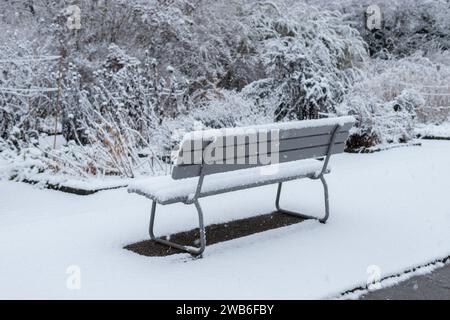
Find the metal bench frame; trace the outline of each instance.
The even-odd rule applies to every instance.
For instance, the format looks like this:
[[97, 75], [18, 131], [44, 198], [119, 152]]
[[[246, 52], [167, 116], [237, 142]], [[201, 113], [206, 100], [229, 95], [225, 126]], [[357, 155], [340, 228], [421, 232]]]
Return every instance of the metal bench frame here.
[[[338, 132], [342, 125], [337, 124], [332, 133], [322, 169], [319, 174], [311, 175], [302, 175], [290, 177], [273, 181], [255, 184], [239, 187], [228, 188], [213, 192], [202, 194], [201, 191], [205, 176], [205, 169], [208, 165], [202, 164], [197, 186], [194, 195], [181, 203], [188, 205], [195, 205], [198, 213], [200, 237], [200, 247], [187, 246], [175, 243], [161, 238], [157, 238], [154, 233], [154, 226], [157, 201], [153, 199], [149, 228], [149, 233], [151, 240], [170, 247], [176, 248], [189, 253], [195, 256], [201, 255], [204, 251], [206, 247], [206, 235], [203, 216], [203, 212], [199, 202], [199, 198], [241, 190], [277, 183], [278, 187], [275, 204], [277, 210], [281, 213], [290, 215], [305, 219], [315, 219], [324, 224], [328, 220], [330, 211], [329, 206], [329, 197], [328, 186], [325, 179], [325, 174], [329, 173], [328, 166], [335, 140]], [[280, 207], [280, 201], [283, 182], [295, 180], [302, 178], [307, 178], [321, 181], [324, 189], [325, 211], [325, 216], [322, 218], [306, 215], [284, 209]]]

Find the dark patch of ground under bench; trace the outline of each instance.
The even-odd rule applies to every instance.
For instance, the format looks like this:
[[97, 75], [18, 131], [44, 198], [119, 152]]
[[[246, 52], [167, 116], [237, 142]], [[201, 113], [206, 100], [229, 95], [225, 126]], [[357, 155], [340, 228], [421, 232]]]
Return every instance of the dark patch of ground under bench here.
[[[221, 224], [206, 226], [206, 236], [207, 246], [213, 244], [238, 238], [265, 231], [295, 224], [304, 221], [303, 219], [285, 214], [275, 212], [270, 214], [262, 215]], [[126, 246], [125, 249], [129, 250], [141, 255], [148, 256], [166, 256], [182, 252], [174, 248], [170, 248], [150, 240], [147, 240]], [[198, 246], [199, 233], [198, 229], [179, 233], [170, 236], [170, 241], [185, 245]]]

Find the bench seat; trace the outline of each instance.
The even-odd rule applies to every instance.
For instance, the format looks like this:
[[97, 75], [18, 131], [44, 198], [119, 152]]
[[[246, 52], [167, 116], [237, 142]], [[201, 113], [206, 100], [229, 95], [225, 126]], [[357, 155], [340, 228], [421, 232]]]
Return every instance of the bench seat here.
[[[204, 197], [222, 193], [224, 190], [231, 191], [239, 190], [284, 181], [288, 181], [306, 177], [311, 177], [320, 174], [323, 166], [323, 161], [312, 159], [295, 161], [262, 167], [258, 167], [230, 172], [220, 173], [207, 176], [202, 187], [200, 197]], [[129, 185], [128, 192], [139, 194], [164, 205], [180, 202], [184, 202], [194, 196], [198, 182], [198, 177], [175, 180], [170, 176], [161, 176], [139, 180]]]

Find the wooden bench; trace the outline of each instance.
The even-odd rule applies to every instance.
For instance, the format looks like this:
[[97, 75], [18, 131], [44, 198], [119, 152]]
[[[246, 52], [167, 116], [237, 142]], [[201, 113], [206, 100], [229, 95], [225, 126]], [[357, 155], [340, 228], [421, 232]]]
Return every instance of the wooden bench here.
[[[305, 219], [316, 219], [325, 224], [329, 216], [328, 188], [324, 175], [330, 172], [328, 166], [331, 154], [343, 153], [349, 132], [355, 121], [354, 117], [340, 117], [323, 119], [289, 122], [230, 129], [197, 131], [186, 134], [180, 144], [175, 165], [171, 176], [154, 177], [131, 184], [127, 191], [144, 196], [153, 201], [152, 205], [149, 231], [151, 239], [159, 243], [185, 251], [195, 255], [200, 255], [206, 247], [206, 241], [203, 212], [198, 199], [219, 194], [277, 183], [278, 187], [275, 204], [278, 211]], [[200, 247], [185, 246], [155, 237], [153, 229], [157, 204], [167, 205], [176, 203], [195, 205], [198, 213], [200, 234]], [[325, 202], [325, 215], [320, 218], [286, 210], [280, 207], [280, 198], [283, 183], [302, 178], [318, 179], [323, 183]]]

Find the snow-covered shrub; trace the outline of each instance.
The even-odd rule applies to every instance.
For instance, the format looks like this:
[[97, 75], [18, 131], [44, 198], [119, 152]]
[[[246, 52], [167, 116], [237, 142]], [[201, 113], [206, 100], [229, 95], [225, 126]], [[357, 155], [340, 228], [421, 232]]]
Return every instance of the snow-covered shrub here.
[[[72, 153], [72, 161], [83, 159], [81, 166], [91, 174], [115, 175], [134, 177], [137, 172], [154, 172], [154, 160], [160, 165], [157, 154], [153, 152], [153, 147], [161, 143], [152, 138], [165, 118], [171, 118], [184, 111], [185, 91], [171, 70], [167, 71], [171, 77], [167, 79], [159, 78], [156, 69], [157, 61], [147, 56], [144, 62], [128, 55], [116, 45], [112, 45], [102, 69], [95, 73], [96, 83], [89, 87], [81, 87], [79, 75], [72, 65], [68, 71], [69, 75], [65, 84], [65, 97], [63, 109], [64, 118], [63, 125], [63, 130], [66, 140], [74, 142], [64, 150], [67, 154]], [[152, 166], [144, 156], [145, 151], [152, 159]]]
[[317, 116], [318, 111], [329, 111], [342, 94], [351, 77], [345, 72], [350, 70], [355, 59], [364, 54], [363, 43], [356, 32], [343, 23], [339, 14], [327, 12], [321, 12], [312, 7], [306, 6], [300, 3], [280, 3], [276, 10], [256, 11], [251, 17], [253, 33], [251, 37], [257, 39], [260, 54], [263, 58], [263, 62], [267, 76], [259, 82], [254, 83], [245, 91], [251, 95], [257, 96], [259, 104], [268, 99], [266, 108], [272, 108], [275, 120], [290, 119], [302, 119]]
[[339, 13], [323, 12], [299, 3], [291, 3], [291, 7], [281, 6], [276, 10], [255, 12], [251, 17], [253, 31], [250, 36], [258, 42], [258, 49], [262, 57], [265, 68], [266, 78], [254, 82], [244, 89], [247, 96], [252, 97], [266, 110], [271, 110], [274, 120], [279, 121], [283, 120], [317, 118], [320, 112], [332, 112], [352, 82], [356, 71], [354, 64], [358, 63], [365, 54], [364, 44], [357, 31], [346, 24]]
[[[414, 137], [413, 133], [414, 123], [418, 121], [424, 121], [423, 117], [417, 117], [425, 110], [438, 110], [442, 104], [448, 103], [448, 83], [450, 83], [450, 70], [448, 66], [442, 65], [417, 54], [406, 58], [385, 60], [376, 59], [367, 64], [360, 79], [346, 95], [344, 101], [338, 108], [338, 113], [347, 114], [355, 114], [359, 120], [349, 144], [349, 148], [368, 147], [378, 143], [401, 142], [408, 141]], [[437, 88], [445, 88], [438, 92]]]
[[1, 167], [0, 174], [0, 178], [5, 179], [14, 179], [18, 181], [27, 180], [32, 176], [43, 173], [48, 170], [51, 165], [38, 147], [32, 144], [25, 145], [20, 141], [8, 140], [0, 139], [0, 161]]
[[[33, 158], [39, 158], [51, 172], [81, 176], [116, 175], [124, 177], [133, 177], [142, 173], [154, 173], [165, 169], [160, 156], [152, 150], [161, 143], [153, 138], [164, 119], [171, 118], [184, 111], [186, 103], [185, 89], [183, 79], [179, 82], [172, 67], [168, 67], [166, 79], [157, 74], [157, 61], [149, 56], [142, 61], [131, 56], [116, 45], [111, 45], [102, 68], [94, 73], [95, 83], [91, 84], [84, 81], [81, 72], [76, 65], [70, 62], [64, 65], [62, 86], [58, 112], [55, 104], [45, 113], [46, 104], [39, 104], [38, 117], [24, 104], [30, 99], [17, 102], [18, 111], [9, 112], [12, 99], [4, 100], [9, 103], [4, 107], [0, 105], [1, 128], [5, 139], [16, 148], [15, 155], [25, 159], [31, 155], [30, 150], [41, 150], [39, 154], [32, 153]], [[62, 131], [63, 136], [68, 143], [57, 149], [38, 146], [35, 140], [41, 135], [54, 132], [54, 126], [47, 132], [35, 126], [35, 135], [30, 135], [30, 130], [23, 125], [25, 119], [39, 120], [39, 115], [45, 120], [50, 120], [53, 126], [57, 120], [61, 125], [57, 129]], [[23, 164], [34, 162], [23, 160]]]
[[345, 107], [340, 105], [340, 112], [347, 114], [354, 115], [357, 120], [356, 126], [352, 129], [347, 145], [347, 150], [357, 150], [361, 148], [367, 148], [378, 144], [399, 143], [406, 142], [414, 138], [414, 130], [415, 110], [419, 107], [423, 105], [424, 101], [418, 92], [405, 90], [391, 101], [384, 102], [369, 95], [362, 95], [349, 97], [344, 103]]
[[[344, 14], [346, 20], [354, 27], [359, 30], [369, 47], [370, 54], [374, 56], [386, 57], [386, 53], [392, 54], [398, 57], [405, 57], [414, 53], [419, 50], [426, 52], [438, 48], [442, 50], [446, 50], [450, 49], [450, 20], [448, 16], [450, 9], [450, 2], [443, 0], [380, 0], [376, 1], [368, 0], [342, 0], [338, 1], [318, 0], [307, 0], [308, 3], [319, 5], [324, 9], [337, 10]], [[381, 9], [382, 19], [382, 28], [379, 30], [367, 30], [365, 23], [366, 18], [365, 13], [367, 8], [372, 5], [377, 5]]]
[[261, 108], [243, 94], [238, 93], [234, 91], [222, 90], [219, 97], [217, 97], [203, 107], [198, 109], [194, 109], [190, 114], [190, 117], [197, 121], [201, 122], [206, 128], [219, 128], [243, 126], [273, 121], [273, 115], [266, 112], [267, 110]]
[[19, 130], [22, 139], [27, 140], [31, 136], [36, 137], [38, 132], [49, 131], [48, 119], [55, 114], [55, 102], [56, 92], [54, 92], [57, 82], [58, 61], [46, 55], [41, 55], [42, 51], [46, 53], [45, 46], [36, 49], [37, 43], [23, 39], [23, 35], [5, 28], [0, 35], [0, 137], [8, 139], [14, 131], [16, 137]]
[[[341, 14], [322, 11], [295, 1], [275, 1], [268, 3], [253, 2], [248, 6], [241, 5], [240, 23], [244, 31], [235, 59], [243, 70], [248, 70], [242, 65], [253, 66], [258, 70], [250, 83], [240, 88], [248, 79], [236, 79], [240, 76], [234, 72], [226, 74], [230, 77], [225, 87], [237, 89], [228, 91], [214, 88], [207, 91], [201, 104], [187, 115], [173, 121], [171, 126], [190, 130], [196, 121], [209, 128], [232, 127], [240, 125], [297, 119], [317, 118], [320, 112], [334, 112], [335, 108], [351, 85], [358, 71], [355, 65], [361, 62], [366, 53], [363, 41], [356, 30], [344, 24]], [[241, 2], [235, 1], [228, 5], [232, 8]], [[218, 83], [223, 85], [223, 80]]]

